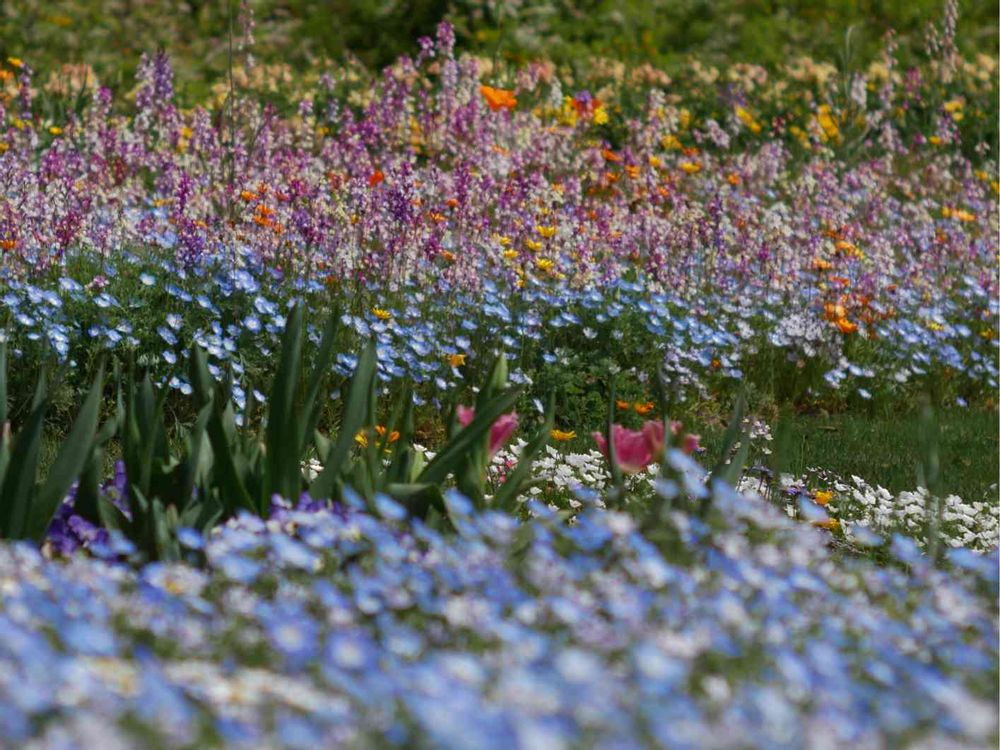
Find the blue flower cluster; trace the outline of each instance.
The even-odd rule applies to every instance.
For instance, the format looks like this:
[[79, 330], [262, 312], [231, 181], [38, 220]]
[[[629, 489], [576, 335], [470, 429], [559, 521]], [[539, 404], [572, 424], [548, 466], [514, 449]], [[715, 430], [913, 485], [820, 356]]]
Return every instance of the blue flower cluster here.
[[463, 748], [669, 747], [673, 748], [988, 747], [997, 744], [998, 557], [951, 550], [947, 570], [932, 568], [909, 540], [895, 538], [888, 566], [830, 551], [821, 533], [720, 485], [711, 498], [722, 518], [710, 528], [695, 516], [673, 511], [668, 524], [644, 533], [629, 514], [585, 508], [571, 524], [539, 504], [529, 525], [497, 513], [477, 514], [455, 493], [447, 501], [458, 532], [446, 534], [419, 522], [404, 521], [402, 509], [383, 497], [374, 516], [352, 498], [332, 510], [307, 501], [277, 508], [270, 520], [239, 516], [205, 539], [187, 530], [180, 535], [192, 563], [149, 564], [138, 569], [113, 560], [128, 551], [113, 541], [96, 556], [50, 561], [31, 545], [0, 546], [0, 735], [13, 746], [64, 747], [71, 736], [92, 747], [147, 746], [429, 746]]
[[[133, 353], [173, 389], [188, 392], [186, 357], [193, 341], [206, 348], [214, 375], [230, 370], [238, 377], [276, 351], [285, 313], [292, 300], [305, 299], [312, 310], [327, 309], [341, 301], [345, 352], [367, 337], [377, 338], [382, 381], [406, 377], [426, 386], [425, 393], [445, 392], [459, 384], [463, 374], [449, 363], [453, 355], [475, 355], [503, 350], [511, 363], [514, 382], [529, 382], [542, 369], [559, 363], [559, 349], [621, 357], [623, 367], [642, 362], [663, 364], [681, 399], [694, 395], [704, 398], [720, 384], [737, 382], [763, 357], [802, 368], [813, 362], [824, 375], [816, 383], [871, 399], [873, 392], [891, 392], [916, 379], [947, 371], [955, 376], [957, 403], [964, 403], [960, 394], [998, 387], [997, 352], [1000, 340], [990, 326], [1000, 309], [975, 278], [967, 277], [954, 295], [938, 295], [931, 301], [915, 290], [900, 290], [891, 316], [872, 322], [865, 339], [845, 337], [824, 316], [824, 304], [813, 288], [803, 284], [784, 294], [758, 289], [693, 297], [659, 289], [654, 281], [613, 279], [581, 289], [565, 281], [529, 279], [521, 289], [484, 276], [478, 289], [469, 290], [439, 277], [431, 288], [380, 289], [373, 286], [344, 287], [339, 280], [318, 274], [286, 276], [237, 250], [234, 258], [213, 257], [191, 269], [172, 260], [123, 252], [113, 261], [98, 262], [83, 251], [68, 267], [90, 269], [50, 281], [3, 277], [6, 291], [0, 298], [0, 320], [15, 353], [33, 359], [53, 357], [72, 366], [86, 348]], [[347, 375], [354, 361], [345, 353], [338, 360], [338, 371]], [[319, 343], [318, 317], [310, 326], [310, 340]], [[886, 312], [873, 303], [872, 316]], [[237, 392], [238, 407], [247, 396]]]

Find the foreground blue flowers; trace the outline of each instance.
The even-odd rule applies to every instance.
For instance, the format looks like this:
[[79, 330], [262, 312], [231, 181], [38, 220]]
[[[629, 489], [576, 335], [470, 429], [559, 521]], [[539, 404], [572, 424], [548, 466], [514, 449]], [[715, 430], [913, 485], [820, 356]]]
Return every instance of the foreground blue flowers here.
[[636, 747], [988, 747], [996, 744], [998, 558], [953, 549], [943, 570], [931, 567], [908, 539], [896, 537], [885, 565], [828, 549], [824, 532], [793, 521], [763, 502], [716, 485], [711, 523], [677, 510], [651, 537], [626, 513], [584, 507], [571, 525], [541, 504], [532, 505], [533, 522], [521, 525], [507, 514], [477, 513], [456, 493], [447, 502], [458, 533], [441, 535], [382, 498], [378, 518], [351, 503], [328, 510], [310, 502], [276, 508], [269, 521], [242, 515], [205, 538], [181, 533], [191, 563], [123, 565], [129, 549], [115, 539], [94, 549], [99, 555], [51, 562], [30, 544], [0, 547], [0, 734], [14, 746], [52, 747], [371, 746], [483, 748]]

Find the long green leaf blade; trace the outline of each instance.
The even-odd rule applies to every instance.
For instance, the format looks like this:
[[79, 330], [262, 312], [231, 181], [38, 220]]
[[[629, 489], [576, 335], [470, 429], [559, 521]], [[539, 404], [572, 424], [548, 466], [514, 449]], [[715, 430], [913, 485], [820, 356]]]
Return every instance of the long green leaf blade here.
[[516, 403], [521, 394], [522, 388], [516, 387], [501, 394], [477, 409], [475, 417], [467, 426], [458, 431], [448, 443], [423, 470], [417, 479], [417, 483], [440, 483], [450, 474], [457, 470], [462, 462], [468, 457], [469, 452], [474, 450], [490, 429], [496, 419], [511, 409]]
[[282, 341], [280, 360], [268, 403], [267, 425], [265, 436], [267, 478], [264, 503], [274, 494], [293, 500], [297, 498], [301, 483], [300, 457], [301, 439], [300, 427], [294, 411], [295, 394], [298, 385], [302, 354], [303, 324], [303, 313], [300, 305], [295, 305], [287, 316]]
[[98, 423], [104, 376], [102, 364], [78, 415], [49, 472], [48, 477], [39, 491], [30, 510], [26, 531], [28, 537], [40, 542], [54, 514], [65, 498], [74, 481], [78, 478], [92, 452]]
[[357, 433], [369, 420], [369, 397], [377, 366], [377, 353], [374, 341], [369, 341], [360, 357], [351, 381], [338, 437], [326, 460], [323, 469], [310, 488], [310, 494], [316, 499], [330, 497], [335, 485], [335, 481], [341, 474]]

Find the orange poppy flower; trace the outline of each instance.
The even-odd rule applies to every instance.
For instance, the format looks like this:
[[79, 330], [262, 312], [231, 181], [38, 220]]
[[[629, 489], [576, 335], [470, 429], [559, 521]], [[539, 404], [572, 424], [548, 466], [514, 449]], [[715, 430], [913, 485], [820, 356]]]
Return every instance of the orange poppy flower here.
[[651, 412], [655, 407], [654, 402], [636, 402], [634, 405], [634, 409], [639, 416], [644, 416]]
[[511, 90], [496, 88], [485, 85], [480, 85], [480, 91], [491, 111], [498, 111], [502, 109], [513, 110], [517, 103], [517, 99]]
[[836, 325], [839, 331], [844, 334], [854, 334], [858, 329], [857, 324], [846, 318], [837, 319]]

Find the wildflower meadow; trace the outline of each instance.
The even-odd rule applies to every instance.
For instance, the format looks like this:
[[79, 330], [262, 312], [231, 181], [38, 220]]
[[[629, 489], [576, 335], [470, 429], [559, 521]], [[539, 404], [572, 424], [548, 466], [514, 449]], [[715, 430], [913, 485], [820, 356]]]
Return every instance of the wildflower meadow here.
[[431, 3], [195, 2], [16, 1], [0, 13], [0, 748], [859, 748], [992, 748], [1000, 741], [1000, 526], [998, 410], [1000, 335], [997, 9], [974, 2], [751, 4], [480, 2]]

